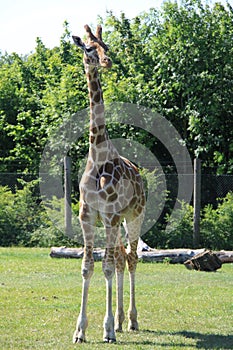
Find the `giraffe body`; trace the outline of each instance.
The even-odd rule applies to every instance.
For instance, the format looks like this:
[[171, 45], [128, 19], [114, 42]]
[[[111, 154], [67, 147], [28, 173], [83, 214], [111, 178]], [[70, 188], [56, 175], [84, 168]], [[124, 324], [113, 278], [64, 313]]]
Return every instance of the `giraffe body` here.
[[[97, 26], [97, 35], [93, 35], [90, 29], [86, 24], [88, 40], [85, 45], [79, 37], [73, 37], [74, 41], [84, 52], [84, 63], [88, 86], [90, 102], [90, 119], [89, 152], [86, 167], [80, 183], [80, 207], [79, 218], [83, 233], [84, 241], [84, 254], [82, 264], [82, 270], [83, 284], [81, 309], [73, 339], [74, 342], [82, 342], [86, 341], [85, 332], [88, 324], [87, 319], [87, 300], [90, 281], [94, 268], [93, 250], [94, 244], [94, 228], [98, 219], [102, 220], [106, 233], [106, 248], [102, 266], [106, 282], [106, 314], [104, 320], [104, 341], [111, 343], [116, 341], [115, 331], [122, 331], [122, 324], [125, 318], [123, 306], [123, 284], [125, 265], [127, 264], [130, 280], [130, 304], [128, 314], [129, 321], [128, 330], [138, 330], [137, 315], [135, 300], [135, 274], [137, 262], [137, 244], [144, 215], [145, 197], [142, 181], [136, 166], [126, 159], [120, 156], [108, 136], [105, 124], [103, 96], [99, 79], [97, 67], [101, 66], [109, 69], [112, 64], [111, 60], [106, 56], [107, 46], [102, 42], [101, 27]], [[115, 323], [112, 308], [112, 280], [116, 270], [117, 295]], [[121, 225], [122, 221], [128, 237], [128, 246], [126, 250], [121, 239]]]

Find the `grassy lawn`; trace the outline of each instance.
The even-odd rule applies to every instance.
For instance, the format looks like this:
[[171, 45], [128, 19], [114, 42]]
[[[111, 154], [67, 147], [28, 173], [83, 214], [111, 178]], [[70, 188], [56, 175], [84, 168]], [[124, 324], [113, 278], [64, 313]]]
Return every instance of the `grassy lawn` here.
[[[140, 331], [136, 333], [128, 333], [125, 326], [125, 332], [117, 335], [117, 344], [102, 344], [102, 325], [105, 309], [105, 284], [103, 275], [101, 271], [101, 263], [96, 263], [90, 291], [88, 311], [89, 325], [87, 332], [87, 343], [72, 345], [72, 337], [79, 311], [81, 296], [81, 277], [80, 272], [81, 260], [66, 259], [50, 259], [48, 249], [0, 248], [0, 349], [23, 349], [76, 349], [80, 346], [84, 349], [184, 349], [233, 349], [233, 264], [226, 264], [216, 273], [189, 271], [182, 265], [152, 264], [139, 263], [137, 271], [137, 303]], [[125, 279], [125, 306], [127, 311], [129, 297], [127, 273]]]

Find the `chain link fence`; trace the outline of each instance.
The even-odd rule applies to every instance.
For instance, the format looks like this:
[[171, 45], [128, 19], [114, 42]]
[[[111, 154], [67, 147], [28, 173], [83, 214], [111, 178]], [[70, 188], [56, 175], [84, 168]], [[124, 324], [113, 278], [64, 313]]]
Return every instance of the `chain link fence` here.
[[[215, 208], [216, 207], [220, 199], [225, 197], [229, 191], [233, 191], [233, 175], [222, 175], [206, 174], [202, 174], [201, 179], [201, 206], [203, 207], [208, 204], [212, 204]], [[22, 181], [28, 182], [39, 178], [34, 174], [12, 173], [5, 172], [0, 174], [0, 186], [6, 186], [13, 192], [15, 192], [16, 188], [22, 188]], [[177, 192], [176, 188], [178, 184], [176, 174], [168, 174], [167, 177], [167, 186], [173, 200]], [[75, 186], [75, 193], [77, 190], [77, 183]], [[192, 176], [192, 174], [188, 174], [187, 176]]]
[[216, 207], [219, 201], [219, 199], [224, 198], [227, 194], [229, 192], [233, 192], [233, 175], [219, 175], [207, 174], [203, 174], [201, 178], [201, 203], [202, 207], [208, 204], [212, 204], [215, 208]]

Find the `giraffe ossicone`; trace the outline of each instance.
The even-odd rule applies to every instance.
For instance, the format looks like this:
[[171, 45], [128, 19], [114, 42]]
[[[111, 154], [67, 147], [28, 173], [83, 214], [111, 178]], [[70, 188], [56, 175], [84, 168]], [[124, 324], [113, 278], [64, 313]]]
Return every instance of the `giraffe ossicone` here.
[[[108, 46], [102, 41], [102, 26], [97, 27], [96, 35], [93, 34], [89, 26], [85, 25], [87, 39], [85, 43], [78, 36], [73, 36], [74, 43], [83, 51], [83, 60], [88, 86], [90, 106], [89, 152], [85, 170], [80, 183], [80, 205], [79, 218], [83, 233], [84, 241], [84, 254], [82, 264], [82, 274], [83, 282], [81, 308], [73, 338], [74, 343], [86, 341], [87, 315], [87, 301], [90, 281], [94, 270], [94, 261], [93, 257], [94, 237], [95, 226], [97, 219], [101, 219], [106, 233], [106, 239], [105, 256], [102, 263], [102, 267], [106, 282], [106, 312], [103, 325], [104, 331], [103, 338], [105, 342], [114, 343], [116, 340], [115, 331], [122, 331], [122, 324], [125, 318], [123, 304], [123, 285], [125, 265], [128, 269], [130, 281], [130, 303], [128, 313], [128, 330], [138, 330], [137, 314], [135, 298], [135, 276], [137, 261], [137, 246], [145, 209], [145, 196], [142, 180], [136, 166], [127, 159], [121, 156], [109, 138], [105, 124], [105, 113], [103, 96], [98, 71], [98, 67], [111, 68], [113, 61], [107, 56]], [[115, 271], [117, 288], [116, 297], [116, 311], [114, 320], [112, 308], [112, 281]], [[121, 235], [121, 225], [123, 221], [129, 243], [127, 249], [123, 246]]]

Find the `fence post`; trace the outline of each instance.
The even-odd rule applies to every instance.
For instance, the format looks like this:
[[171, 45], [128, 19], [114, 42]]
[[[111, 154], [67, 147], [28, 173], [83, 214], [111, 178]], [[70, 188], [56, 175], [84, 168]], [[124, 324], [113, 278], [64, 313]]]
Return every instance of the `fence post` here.
[[200, 237], [200, 221], [201, 201], [201, 161], [199, 158], [195, 158], [194, 161], [194, 192], [193, 201], [194, 207], [193, 228], [193, 242], [194, 248], [195, 248], [199, 247]]
[[69, 156], [65, 156], [64, 159], [64, 191], [65, 211], [65, 231], [66, 235], [71, 236], [72, 234], [72, 219], [71, 200], [71, 159]]

